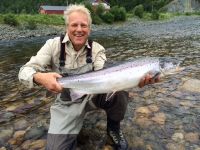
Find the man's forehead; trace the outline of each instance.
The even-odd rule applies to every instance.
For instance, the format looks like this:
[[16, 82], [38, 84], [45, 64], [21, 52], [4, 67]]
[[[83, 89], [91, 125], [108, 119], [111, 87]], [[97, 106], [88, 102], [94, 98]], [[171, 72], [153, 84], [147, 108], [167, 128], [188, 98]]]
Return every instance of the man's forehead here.
[[69, 17], [69, 21], [70, 23], [75, 22], [84, 22], [88, 24], [89, 23], [89, 19], [87, 15], [85, 13], [81, 12], [75, 13], [77, 12], [74, 12], [70, 14]]
[[73, 11], [75, 12], [71, 12], [69, 15], [69, 17], [72, 16], [81, 16], [79, 15], [84, 16], [88, 17], [87, 14], [81, 11]]

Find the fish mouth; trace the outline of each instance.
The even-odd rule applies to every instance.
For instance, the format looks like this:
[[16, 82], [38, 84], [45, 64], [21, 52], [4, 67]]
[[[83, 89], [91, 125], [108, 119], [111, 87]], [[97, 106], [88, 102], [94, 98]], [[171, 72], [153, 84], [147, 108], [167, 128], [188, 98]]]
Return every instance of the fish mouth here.
[[176, 72], [179, 72], [185, 70], [185, 67], [177, 66], [176, 68]]
[[184, 67], [177, 66], [173, 69], [171, 69], [165, 72], [166, 75], [172, 75], [182, 71], [186, 68]]

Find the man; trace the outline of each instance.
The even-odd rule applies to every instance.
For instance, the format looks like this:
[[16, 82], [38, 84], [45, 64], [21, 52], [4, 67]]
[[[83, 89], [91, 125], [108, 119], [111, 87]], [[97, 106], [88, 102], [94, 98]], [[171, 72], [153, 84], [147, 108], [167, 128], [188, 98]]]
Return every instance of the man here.
[[[123, 91], [117, 92], [106, 102], [106, 94], [90, 95], [86, 95], [74, 101], [71, 100], [69, 89], [64, 89], [57, 81], [57, 79], [63, 77], [60, 75], [70, 75], [82, 73], [90, 71], [102, 69], [106, 60], [105, 49], [101, 45], [96, 42], [91, 42], [87, 40], [90, 33], [92, 20], [91, 19], [90, 12], [82, 5], [69, 5], [64, 14], [66, 26], [66, 34], [64, 39], [57, 37], [53, 39], [49, 39], [42, 48], [38, 51], [37, 55], [32, 57], [29, 62], [22, 66], [19, 73], [19, 81], [30, 88], [34, 87], [36, 85], [41, 85], [50, 91], [57, 94], [55, 102], [50, 108], [51, 116], [50, 125], [48, 133], [46, 150], [72, 150], [76, 149], [76, 139], [78, 134], [82, 127], [84, 114], [90, 109], [87, 108], [101, 108], [105, 110], [107, 115], [107, 134], [112, 140], [116, 149], [120, 150], [124, 150], [128, 149], [128, 144], [120, 128], [120, 122], [124, 117], [128, 101], [128, 94]], [[154, 81], [150, 81], [150, 75], [148, 75], [143, 79], [142, 79], [139, 85], [141, 87]], [[52, 72], [47, 72], [47, 68], [51, 68]]]

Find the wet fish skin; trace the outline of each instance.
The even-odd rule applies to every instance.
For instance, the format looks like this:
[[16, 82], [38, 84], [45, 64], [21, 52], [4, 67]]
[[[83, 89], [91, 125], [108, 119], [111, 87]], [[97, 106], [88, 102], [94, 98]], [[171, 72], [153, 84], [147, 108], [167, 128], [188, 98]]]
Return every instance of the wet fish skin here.
[[179, 63], [181, 63], [177, 61], [176, 64], [170, 60], [162, 60], [162, 58], [146, 57], [144, 58], [136, 59], [132, 61], [126, 62], [117, 66], [112, 67], [88, 73], [73, 76], [65, 77], [58, 79], [58, 81], [64, 88], [68, 88], [72, 91], [76, 93], [83, 94], [94, 94], [107, 93], [114, 92], [131, 88], [138, 86], [139, 83], [142, 78], [148, 73], [156, 74], [158, 73], [164, 75], [170, 74], [174, 73], [178, 71]]

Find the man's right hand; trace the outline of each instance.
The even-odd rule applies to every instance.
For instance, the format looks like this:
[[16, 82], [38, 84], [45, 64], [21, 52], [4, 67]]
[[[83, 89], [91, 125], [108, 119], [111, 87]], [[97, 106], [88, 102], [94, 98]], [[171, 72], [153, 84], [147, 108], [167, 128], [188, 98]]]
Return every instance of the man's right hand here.
[[34, 82], [35, 82], [43, 86], [48, 90], [54, 93], [56, 93], [56, 94], [61, 92], [63, 88], [57, 81], [57, 78], [61, 78], [62, 76], [60, 74], [56, 73], [44, 73], [38, 72], [34, 74], [33, 77]]

